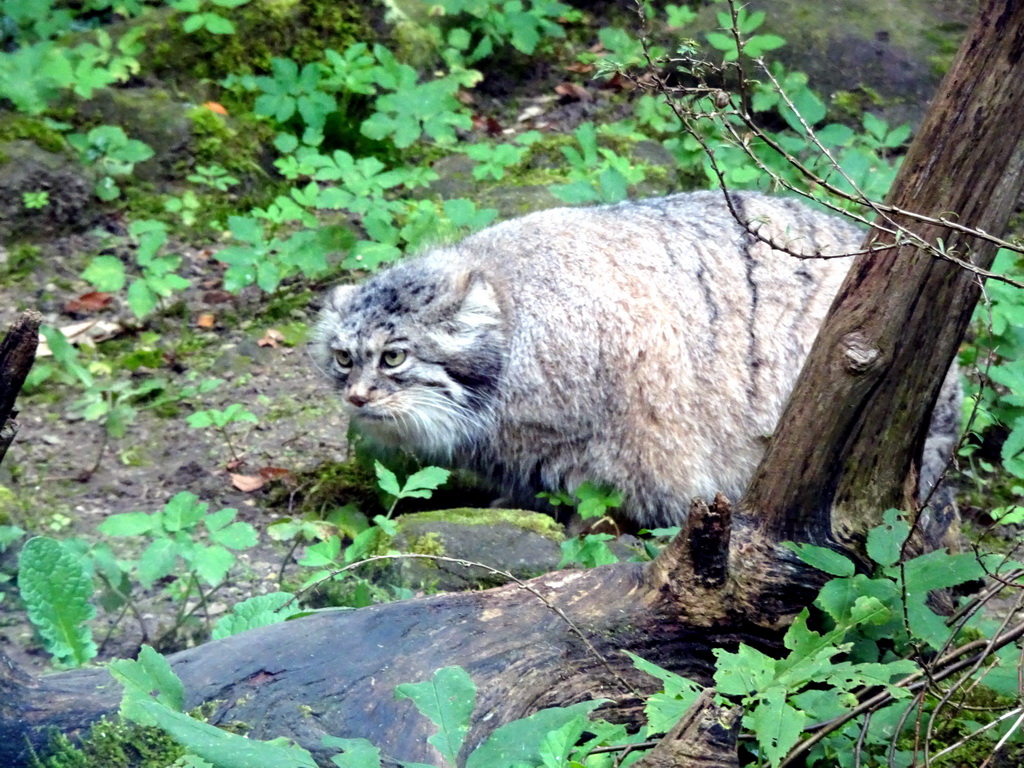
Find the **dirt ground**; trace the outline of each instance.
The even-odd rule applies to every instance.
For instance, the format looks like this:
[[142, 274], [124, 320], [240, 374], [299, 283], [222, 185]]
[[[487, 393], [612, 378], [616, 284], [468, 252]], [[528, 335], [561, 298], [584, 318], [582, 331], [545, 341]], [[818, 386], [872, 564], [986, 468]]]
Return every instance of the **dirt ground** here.
[[[303, 344], [266, 343], [274, 324], [261, 318], [268, 302], [258, 298], [229, 299], [200, 287], [217, 279], [218, 264], [193, 250], [183, 249], [190, 266], [184, 271], [195, 287], [186, 291], [175, 318], [154, 320], [142, 329], [133, 329], [131, 312], [116, 304], [97, 312], [69, 312], [68, 303], [91, 289], [78, 276], [89, 245], [88, 238], [44, 244], [39, 266], [29, 278], [0, 287], [0, 320], [5, 328], [21, 307], [41, 309], [45, 324], [60, 328], [94, 320], [122, 326], [114, 337], [82, 352], [83, 362], [113, 369], [147, 337], [161, 365], [134, 371], [112, 370], [109, 380], [140, 382], [154, 376], [168, 381], [165, 393], [173, 396], [191, 383], [215, 377], [224, 380], [218, 388], [194, 398], [153, 409], [151, 399], [136, 403], [137, 415], [122, 438], [106, 438], [103, 423], [84, 419], [74, 406], [83, 390], [51, 379], [18, 399], [20, 432], [0, 468], [0, 483], [11, 492], [5, 504], [8, 522], [62, 539], [75, 535], [94, 540], [97, 526], [110, 514], [133, 511], [155, 512], [180, 490], [192, 491], [214, 511], [229, 506], [261, 532], [260, 547], [240, 553], [240, 578], [216, 594], [214, 617], [248, 594], [277, 590], [277, 575], [288, 548], [262, 534], [268, 522], [288, 514], [288, 493], [273, 494], [282, 501], [275, 507], [267, 506], [275, 481], [251, 491], [238, 490], [231, 474], [258, 479], [260, 469], [272, 467], [298, 476], [347, 457], [346, 423], [336, 396], [312, 365]], [[43, 669], [49, 664], [13, 594], [8, 594], [0, 614], [0, 648], [30, 668]], [[241, 462], [233, 462], [228, 446], [215, 430], [189, 428], [185, 418], [198, 409], [222, 409], [239, 402], [258, 417], [258, 423], [241, 422], [228, 428]], [[102, 650], [101, 659], [131, 653], [143, 637], [137, 620], [125, 619]], [[156, 635], [177, 608], [153, 589], [139, 603], [150, 633]], [[297, 327], [315, 320], [317, 293], [293, 287], [299, 304], [284, 321]], [[95, 638], [101, 642], [113, 617], [100, 611]], [[213, 314], [213, 328], [199, 328], [200, 316]], [[8, 552], [4, 572], [11, 572], [12, 558]], [[52, 363], [52, 358], [41, 358], [36, 365]], [[192, 351], [180, 353], [186, 343]]]

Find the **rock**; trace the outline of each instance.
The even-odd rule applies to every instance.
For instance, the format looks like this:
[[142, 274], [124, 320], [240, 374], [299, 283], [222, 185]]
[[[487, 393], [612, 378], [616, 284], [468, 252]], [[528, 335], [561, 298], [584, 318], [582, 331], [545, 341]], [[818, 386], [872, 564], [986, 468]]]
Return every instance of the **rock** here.
[[107, 88], [97, 91], [90, 100], [77, 102], [78, 120], [122, 127], [128, 137], [146, 143], [155, 153], [152, 158], [136, 165], [132, 176], [145, 181], [163, 182], [181, 177], [181, 167], [189, 164], [194, 154], [191, 122], [187, 113], [195, 106], [173, 100], [166, 89], [143, 87], [130, 88]]
[[[99, 216], [98, 200], [93, 193], [94, 182], [89, 172], [63, 154], [45, 150], [27, 139], [0, 143], [0, 242], [21, 239], [44, 239], [75, 232], [83, 232], [93, 227]], [[47, 204], [39, 208], [26, 208], [23, 193], [46, 192], [48, 196]]]
[[[481, 563], [523, 579], [530, 578], [555, 569], [561, 558], [562, 527], [547, 515], [521, 510], [463, 509], [406, 514], [398, 518], [399, 532], [388, 545], [403, 552], [439, 555]], [[453, 591], [490, 587], [505, 583], [508, 579], [476, 566], [470, 567], [444, 562], [411, 559], [397, 561], [381, 578], [382, 583], [400, 584], [417, 590]]]
[[[906, 122], [918, 124], [976, 10], [976, 4], [955, 0], [837, 0], [825, 3], [809, 3], [802, 0], [753, 0], [745, 6], [748, 13], [763, 9], [767, 14], [766, 22], [756, 33], [776, 33], [785, 38], [788, 44], [766, 58], [783, 62], [788, 69], [807, 72], [810, 86], [828, 101], [840, 92], [862, 92], [871, 111], [880, 114], [893, 126]], [[724, 8], [714, 5], [704, 9], [696, 28], [710, 31], [719, 26], [714, 16]]]

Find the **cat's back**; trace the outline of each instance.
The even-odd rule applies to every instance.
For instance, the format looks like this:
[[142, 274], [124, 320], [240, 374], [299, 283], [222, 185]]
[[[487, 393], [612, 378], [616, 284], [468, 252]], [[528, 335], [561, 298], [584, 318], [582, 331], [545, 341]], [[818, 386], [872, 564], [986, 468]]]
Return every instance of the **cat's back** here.
[[[721, 490], [736, 495], [750, 476], [848, 265], [849, 259], [800, 258], [774, 249], [738, 223], [737, 215], [778, 246], [809, 257], [845, 254], [857, 249], [862, 233], [838, 218], [818, 213], [797, 202], [750, 193], [734, 194], [731, 209], [717, 190], [586, 209], [553, 209], [500, 224], [464, 240], [448, 257], [480, 271], [495, 288], [509, 322], [509, 353], [503, 378], [500, 433], [496, 437], [510, 459], [524, 468], [543, 453], [551, 487], [570, 487], [593, 477], [634, 491], [688, 498]], [[665, 512], [663, 519], [679, 519], [679, 512]]]
[[535, 374], [594, 374], [613, 386], [643, 385], [648, 399], [656, 394], [651, 382], [636, 381], [634, 374], [649, 369], [653, 375], [671, 375], [674, 385], [687, 376], [699, 378], [701, 387], [727, 371], [755, 411], [765, 379], [781, 366], [799, 366], [848, 266], [849, 259], [801, 258], [773, 249], [738, 223], [733, 211], [774, 244], [808, 257], [846, 254], [858, 248], [861, 232], [841, 219], [814, 211], [795, 201], [752, 193], [733, 193], [731, 211], [719, 190], [592, 208], [546, 210], [500, 224], [464, 240], [457, 249], [468, 266], [482, 270], [505, 304], [519, 349], [532, 352], [526, 368], [547, 367]]

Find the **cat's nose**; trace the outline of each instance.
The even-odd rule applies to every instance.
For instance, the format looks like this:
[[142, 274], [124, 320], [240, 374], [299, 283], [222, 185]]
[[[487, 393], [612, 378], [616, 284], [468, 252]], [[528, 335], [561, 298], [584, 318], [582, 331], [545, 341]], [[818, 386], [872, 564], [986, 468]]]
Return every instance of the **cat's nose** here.
[[348, 402], [357, 407], [364, 407], [369, 401], [368, 391], [362, 389], [352, 389], [348, 391], [346, 398]]

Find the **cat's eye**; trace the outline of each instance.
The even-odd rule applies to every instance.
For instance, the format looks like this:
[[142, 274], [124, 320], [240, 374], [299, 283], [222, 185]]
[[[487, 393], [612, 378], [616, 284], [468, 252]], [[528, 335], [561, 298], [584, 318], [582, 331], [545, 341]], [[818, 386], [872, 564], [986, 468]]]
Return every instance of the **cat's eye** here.
[[337, 363], [340, 367], [345, 368], [350, 367], [352, 363], [352, 358], [350, 353], [347, 350], [339, 349], [334, 351], [334, 356]]
[[396, 367], [405, 361], [406, 357], [405, 351], [398, 349], [384, 350], [381, 359], [382, 363], [387, 367]]

